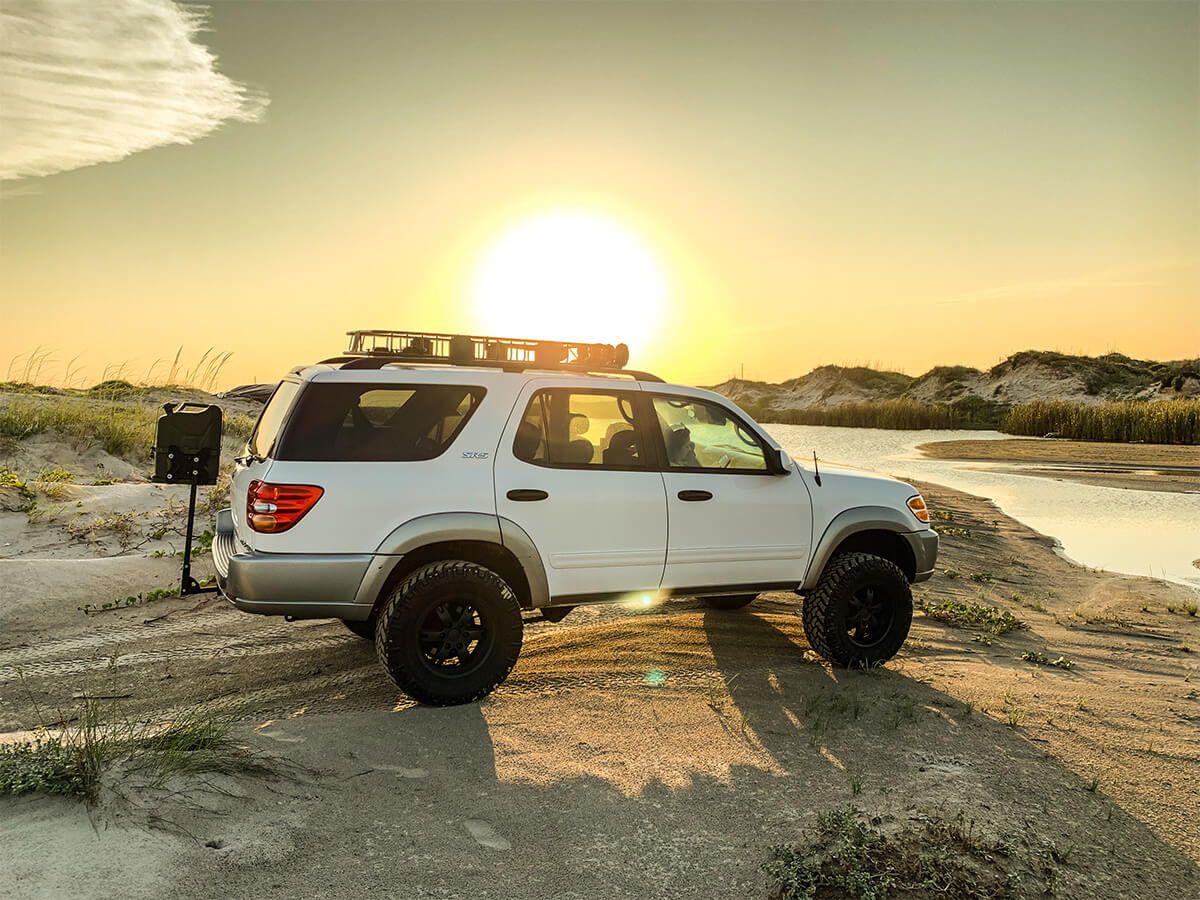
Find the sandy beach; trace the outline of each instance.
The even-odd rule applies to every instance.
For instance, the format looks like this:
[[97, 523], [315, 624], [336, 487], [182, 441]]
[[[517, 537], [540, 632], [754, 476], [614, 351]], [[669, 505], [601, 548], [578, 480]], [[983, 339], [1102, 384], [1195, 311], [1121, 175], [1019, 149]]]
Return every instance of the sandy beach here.
[[1200, 447], [1186, 445], [1105, 443], [1048, 439], [1014, 439], [1000, 440], [957, 440], [926, 443], [917, 447], [925, 456], [940, 459], [1020, 464], [1001, 468], [1003, 472], [1076, 481], [1105, 487], [1176, 492], [1200, 492]]
[[0, 729], [17, 732], [72, 719], [84, 694], [106, 696], [111, 715], [152, 718], [199, 705], [233, 711], [239, 739], [271, 767], [271, 775], [209, 776], [197, 783], [151, 785], [143, 774], [112, 774], [96, 808], [41, 797], [0, 798], [0, 835], [9, 851], [12, 896], [129, 896], [292, 895], [319, 885], [328, 895], [392, 892], [415, 897], [762, 897], [769, 888], [760, 869], [773, 845], [802, 839], [820, 812], [852, 805], [884, 822], [963, 821], [991, 836], [1052, 842], [1065, 853], [1053, 872], [1060, 896], [1189, 896], [1200, 886], [1200, 619], [1186, 612], [1196, 593], [1176, 585], [1080, 569], [1055, 554], [1052, 541], [1008, 518], [986, 501], [933, 485], [922, 485], [944, 534], [937, 576], [914, 590], [918, 605], [979, 604], [1011, 612], [1024, 626], [997, 636], [918, 612], [909, 641], [896, 659], [874, 673], [831, 670], [808, 650], [791, 595], [770, 593], [743, 612], [714, 612], [686, 599], [647, 609], [581, 608], [557, 626], [530, 617], [523, 656], [509, 680], [481, 704], [444, 710], [416, 707], [386, 680], [369, 646], [336, 623], [245, 616], [217, 598], [170, 599], [85, 617], [77, 606], [173, 579], [173, 560], [136, 555], [88, 561], [0, 559]]

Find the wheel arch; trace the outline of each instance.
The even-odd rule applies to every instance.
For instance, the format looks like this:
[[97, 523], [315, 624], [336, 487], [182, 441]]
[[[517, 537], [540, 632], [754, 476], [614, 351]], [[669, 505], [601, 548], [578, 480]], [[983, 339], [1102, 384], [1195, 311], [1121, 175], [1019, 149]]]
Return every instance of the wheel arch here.
[[402, 579], [423, 565], [445, 559], [460, 559], [484, 565], [499, 574], [511, 587], [523, 608], [542, 606], [548, 602], [548, 589], [544, 569], [533, 542], [523, 530], [507, 519], [483, 513], [444, 513], [414, 518], [396, 528], [380, 544], [357, 593], [355, 604], [370, 610], [373, 616], [379, 605]]
[[913, 523], [900, 511], [885, 507], [856, 507], [842, 512], [831, 521], [818, 543], [801, 589], [810, 590], [815, 586], [829, 561], [840, 552], [863, 552], [873, 554], [889, 560], [897, 565], [911, 584], [916, 579], [918, 572], [916, 555], [909, 536], [914, 534]]

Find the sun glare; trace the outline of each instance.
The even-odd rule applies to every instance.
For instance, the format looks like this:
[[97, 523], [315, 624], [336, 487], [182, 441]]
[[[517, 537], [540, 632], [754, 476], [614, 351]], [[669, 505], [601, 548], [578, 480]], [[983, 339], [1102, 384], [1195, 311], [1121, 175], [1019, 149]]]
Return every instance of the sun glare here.
[[518, 223], [500, 235], [485, 253], [473, 281], [473, 297], [478, 314], [489, 335], [612, 343], [626, 342], [635, 350], [650, 338], [668, 293], [664, 272], [650, 249], [633, 231], [613, 219], [584, 210], [563, 209], [546, 212]]

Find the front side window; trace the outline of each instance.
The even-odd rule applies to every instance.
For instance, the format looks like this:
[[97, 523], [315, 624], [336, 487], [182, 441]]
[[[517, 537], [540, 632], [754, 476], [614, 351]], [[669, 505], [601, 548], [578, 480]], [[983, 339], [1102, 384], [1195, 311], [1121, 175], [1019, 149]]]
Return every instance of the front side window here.
[[485, 394], [483, 387], [441, 384], [395, 385], [313, 382], [302, 392], [278, 446], [277, 459], [303, 461], [414, 461], [431, 459], [441, 454], [459, 433]]
[[689, 398], [656, 396], [653, 400], [653, 406], [664, 441], [668, 469], [703, 469], [766, 472], [767, 466], [763, 446], [757, 437], [740, 421], [718, 404]]
[[530, 400], [514, 438], [513, 453], [517, 458], [527, 462], [554, 467], [575, 467], [621, 469], [646, 468], [646, 457], [635, 423], [633, 402], [628, 395], [621, 393], [574, 392], [560, 389], [538, 391]]

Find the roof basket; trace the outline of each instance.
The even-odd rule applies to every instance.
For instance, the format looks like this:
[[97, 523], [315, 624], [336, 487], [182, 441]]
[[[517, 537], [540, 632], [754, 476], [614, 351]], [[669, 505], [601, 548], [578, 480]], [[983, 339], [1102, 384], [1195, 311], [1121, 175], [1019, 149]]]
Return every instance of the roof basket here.
[[514, 363], [547, 368], [572, 367], [591, 369], [622, 369], [628, 363], [629, 353], [627, 345], [533, 340], [484, 336], [385, 330], [356, 330], [348, 332], [349, 344], [345, 355], [446, 362], [463, 365], [486, 363]]

